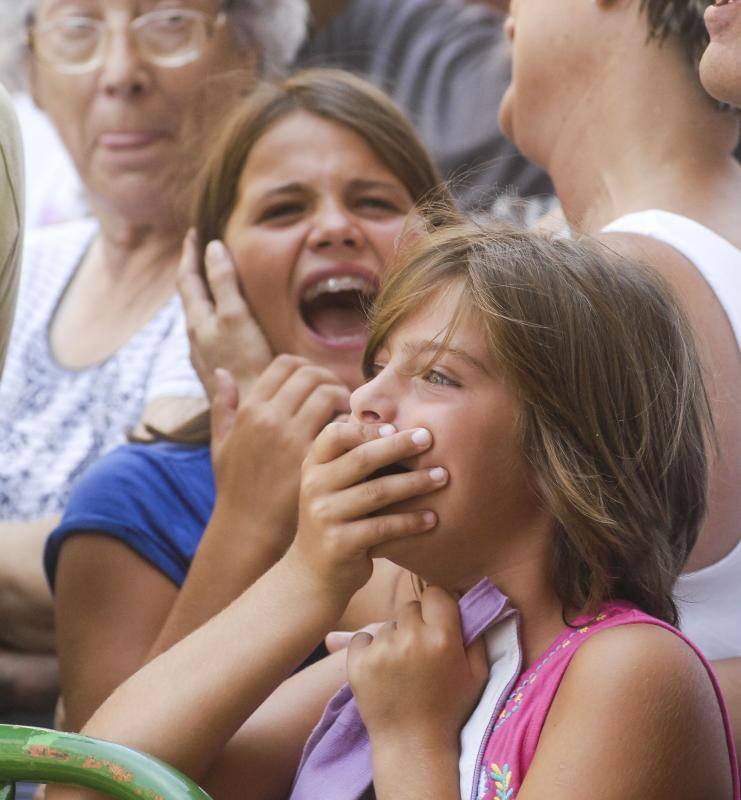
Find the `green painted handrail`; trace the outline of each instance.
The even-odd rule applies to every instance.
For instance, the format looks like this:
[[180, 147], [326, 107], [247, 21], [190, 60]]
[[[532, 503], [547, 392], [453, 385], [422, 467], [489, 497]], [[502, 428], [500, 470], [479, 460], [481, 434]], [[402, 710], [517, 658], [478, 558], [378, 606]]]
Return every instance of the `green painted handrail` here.
[[92, 789], [121, 800], [212, 800], [207, 794], [183, 774], [156, 758], [120, 745], [80, 735], [32, 727], [0, 724], [0, 798], [12, 798], [13, 794], [8, 785], [18, 781], [45, 783], [70, 784]]

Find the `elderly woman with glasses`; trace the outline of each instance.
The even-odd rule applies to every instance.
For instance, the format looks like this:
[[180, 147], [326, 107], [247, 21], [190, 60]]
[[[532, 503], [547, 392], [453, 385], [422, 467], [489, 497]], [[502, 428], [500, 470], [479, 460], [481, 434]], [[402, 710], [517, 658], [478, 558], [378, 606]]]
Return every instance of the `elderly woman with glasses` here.
[[49, 115], [73, 161], [87, 191], [93, 217], [40, 231], [28, 239], [15, 324], [0, 396], [0, 640], [0, 686], [15, 687], [0, 700], [0, 705], [26, 706], [46, 698], [42, 689], [53, 682], [53, 667], [50, 653], [53, 648], [52, 606], [41, 571], [41, 553], [46, 534], [53, 528], [74, 480], [99, 455], [124, 440], [127, 431], [152, 425], [165, 430], [190, 416], [204, 393], [190, 365], [181, 308], [175, 293], [176, 268], [187, 223], [189, 178], [233, 94], [259, 75], [277, 71], [292, 60], [303, 37], [307, 14], [304, 0], [26, 0], [30, 83], [35, 101]]

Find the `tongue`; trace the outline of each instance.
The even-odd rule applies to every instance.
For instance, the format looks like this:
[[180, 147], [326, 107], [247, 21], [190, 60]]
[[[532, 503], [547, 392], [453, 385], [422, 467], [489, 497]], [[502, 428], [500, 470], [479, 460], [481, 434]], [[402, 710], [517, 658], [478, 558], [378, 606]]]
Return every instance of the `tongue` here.
[[361, 337], [365, 337], [366, 332], [365, 327], [366, 316], [362, 307], [362, 299], [356, 292], [341, 292], [320, 296], [304, 307], [305, 321], [318, 335], [326, 339], [337, 340]]
[[312, 329], [323, 338], [332, 339], [342, 339], [361, 336], [365, 336], [364, 318], [361, 312], [357, 308], [338, 306], [318, 306], [311, 309], [307, 315], [307, 321]]

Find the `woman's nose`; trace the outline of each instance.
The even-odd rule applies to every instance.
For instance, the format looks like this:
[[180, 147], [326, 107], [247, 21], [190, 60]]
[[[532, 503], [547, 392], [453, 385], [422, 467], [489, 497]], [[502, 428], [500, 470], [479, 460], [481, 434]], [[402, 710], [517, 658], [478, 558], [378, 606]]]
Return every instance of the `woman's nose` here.
[[308, 238], [309, 246], [314, 249], [326, 251], [333, 249], [349, 249], [354, 251], [362, 249], [365, 243], [365, 239], [362, 229], [349, 212], [338, 203], [330, 203], [317, 209], [312, 228]]
[[357, 421], [371, 423], [394, 423], [397, 416], [397, 405], [392, 393], [390, 379], [381, 373], [374, 378], [358, 387], [351, 395], [350, 404], [352, 415]]
[[150, 84], [150, 74], [149, 67], [141, 56], [136, 43], [129, 30], [125, 29], [114, 31], [109, 29], [104, 47], [103, 60], [101, 67], [101, 84], [105, 93], [110, 96], [116, 96], [129, 98], [144, 94]]

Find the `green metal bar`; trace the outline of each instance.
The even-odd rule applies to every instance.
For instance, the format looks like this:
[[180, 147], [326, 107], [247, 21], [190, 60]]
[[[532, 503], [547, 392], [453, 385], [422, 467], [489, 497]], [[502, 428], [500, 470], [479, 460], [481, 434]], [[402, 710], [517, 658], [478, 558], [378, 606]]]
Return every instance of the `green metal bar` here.
[[[0, 725], [0, 800], [13, 800], [12, 783], [18, 781], [69, 784], [90, 788], [121, 800], [211, 800], [207, 794], [183, 774], [156, 758], [120, 745], [75, 734], [24, 726]], [[1, 794], [9, 788], [11, 794]]]

